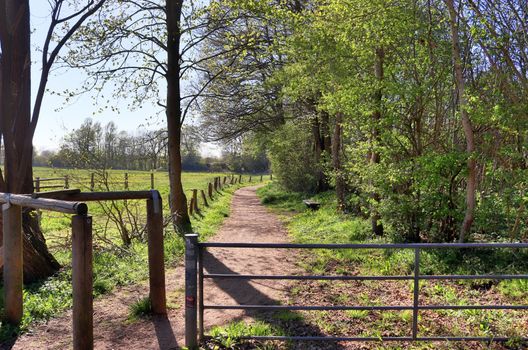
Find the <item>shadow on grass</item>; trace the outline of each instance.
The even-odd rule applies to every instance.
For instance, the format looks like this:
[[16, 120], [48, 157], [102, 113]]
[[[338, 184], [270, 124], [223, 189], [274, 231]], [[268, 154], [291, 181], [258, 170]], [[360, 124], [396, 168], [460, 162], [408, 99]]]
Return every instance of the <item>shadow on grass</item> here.
[[428, 273], [459, 274], [513, 274], [526, 273], [528, 270], [528, 249], [486, 248], [469, 248], [465, 249], [431, 249], [426, 252], [431, 256], [423, 267], [429, 270], [423, 271]]

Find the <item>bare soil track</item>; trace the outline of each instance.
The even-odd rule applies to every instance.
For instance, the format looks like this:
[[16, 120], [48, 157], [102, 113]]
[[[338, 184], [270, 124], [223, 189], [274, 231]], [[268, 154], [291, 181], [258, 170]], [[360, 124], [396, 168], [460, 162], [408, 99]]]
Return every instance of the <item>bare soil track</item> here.
[[[166, 317], [157, 316], [132, 322], [128, 320], [130, 305], [148, 294], [148, 284], [142, 284], [126, 287], [98, 299], [94, 303], [94, 336], [96, 349], [178, 349], [184, 345], [183, 300], [184, 275], [183, 265], [167, 271], [167, 293], [170, 310]], [[235, 192], [231, 207], [231, 213], [216, 236], [210, 241], [225, 242], [287, 242], [287, 234], [277, 217], [260, 204], [255, 192], [257, 187], [246, 187]], [[287, 250], [241, 249], [211, 249], [205, 255], [205, 272], [214, 273], [281, 274], [294, 272], [296, 268]], [[205, 282], [205, 304], [275, 304], [282, 300], [286, 300], [287, 283], [278, 281], [241, 282], [237, 280], [224, 279]], [[10, 344], [3, 344], [2, 349], [70, 349], [72, 345], [71, 311], [36, 327]], [[250, 318], [255, 315], [237, 311], [208, 310], [205, 314], [205, 324], [206, 328], [227, 323], [235, 319]]]

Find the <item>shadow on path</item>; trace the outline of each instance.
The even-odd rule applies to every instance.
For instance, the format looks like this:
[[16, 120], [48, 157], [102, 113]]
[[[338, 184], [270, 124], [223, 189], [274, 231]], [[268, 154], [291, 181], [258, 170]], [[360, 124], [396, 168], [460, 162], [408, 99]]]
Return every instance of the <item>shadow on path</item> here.
[[[252, 285], [249, 280], [224, 278], [217, 278], [212, 280], [215, 286], [225, 292], [235, 301], [235, 305], [279, 305], [282, 301], [274, 299]], [[325, 336], [318, 327], [305, 322], [301, 314], [297, 312], [290, 312], [299, 317], [292, 317], [287, 320], [279, 320], [276, 316], [279, 311], [244, 310], [243, 316], [248, 316], [252, 318], [281, 328], [285, 335], [292, 336]], [[203, 252], [204, 266], [204, 270], [211, 274], [240, 274], [232, 270], [218, 259], [218, 258], [207, 250]], [[345, 349], [337, 342], [332, 341], [318, 342], [299, 341], [294, 344], [300, 349], [307, 348], [309, 343], [310, 345], [319, 345], [315, 348], [321, 349], [325, 348], [330, 349]], [[285, 285], [277, 286], [278, 281], [274, 280], [258, 280], [264, 288], [276, 289], [280, 289], [284, 290]], [[207, 300], [207, 288], [204, 291], [204, 299]]]
[[160, 349], [164, 349], [171, 350], [180, 348], [178, 344], [170, 321], [166, 315], [156, 315], [152, 317], [151, 323], [153, 323], [158, 343]]

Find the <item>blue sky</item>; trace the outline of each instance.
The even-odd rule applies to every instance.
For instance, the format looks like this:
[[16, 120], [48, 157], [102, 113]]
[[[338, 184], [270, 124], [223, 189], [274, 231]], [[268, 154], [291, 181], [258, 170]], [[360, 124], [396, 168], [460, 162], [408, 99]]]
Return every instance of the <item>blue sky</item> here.
[[[116, 106], [120, 109], [120, 114], [110, 111], [94, 114], [98, 109], [93, 103], [92, 95], [88, 94], [80, 96], [66, 104], [64, 98], [46, 93], [34, 139], [34, 146], [40, 151], [46, 149], [57, 149], [63, 136], [80, 125], [88, 116], [104, 125], [110, 121], [114, 121], [119, 130], [125, 130], [133, 133], [137, 131], [139, 127], [152, 129], [163, 126], [164, 114], [158, 116], [159, 108], [148, 102], [139, 111], [130, 111], [126, 108], [127, 100], [115, 101]], [[47, 1], [41, 0], [30, 0], [33, 51], [32, 56], [33, 67], [32, 72], [32, 92], [36, 91], [40, 75], [40, 54], [37, 49], [42, 46], [49, 23], [49, 17], [50, 7]], [[64, 70], [52, 72], [48, 82], [48, 88], [53, 91], [75, 90], [76, 87], [80, 86], [85, 77], [81, 70]], [[147, 125], [147, 119], [154, 116], [155, 125]], [[110, 95], [109, 91], [106, 95]]]

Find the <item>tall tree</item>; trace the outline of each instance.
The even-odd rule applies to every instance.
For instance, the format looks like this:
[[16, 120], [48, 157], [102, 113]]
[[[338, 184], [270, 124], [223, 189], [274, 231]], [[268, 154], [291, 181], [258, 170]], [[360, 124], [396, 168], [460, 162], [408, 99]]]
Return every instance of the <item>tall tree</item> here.
[[[206, 38], [225, 25], [229, 20], [230, 13], [222, 13], [216, 16], [216, 1], [205, 4], [182, 0], [171, 1], [129, 0], [118, 1], [112, 0], [107, 7], [107, 13], [87, 24], [78, 35], [65, 59], [67, 65], [86, 69], [90, 77], [81, 93], [94, 88], [103, 89], [110, 82], [116, 86], [113, 92], [116, 97], [133, 98], [132, 107], [139, 107], [148, 100], [155, 102], [164, 109], [166, 118], [169, 162], [170, 196], [170, 205], [176, 230], [184, 232], [191, 230], [186, 198], [182, 184], [182, 128], [206, 86], [216, 79], [219, 74], [213, 73], [198, 84], [191, 84], [184, 81], [195, 79], [200, 66], [209, 56], [198, 56], [197, 52]], [[166, 93], [163, 97], [160, 85], [166, 86]], [[112, 10], [117, 4], [120, 9], [119, 14]]]
[[[87, 4], [68, 14], [63, 15], [63, 0], [50, 1], [51, 9], [51, 20], [42, 51], [42, 70], [32, 112], [31, 107], [31, 72], [30, 17], [29, 0], [0, 0], [0, 43], [1, 47], [0, 68], [1, 83], [0, 88], [0, 131], [5, 153], [4, 172], [0, 174], [0, 191], [12, 193], [33, 193], [33, 184], [32, 161], [33, 151], [32, 140], [36, 129], [50, 71], [60, 50], [84, 21], [101, 7], [105, 0], [87, 1]], [[24, 240], [24, 280], [30, 281], [48, 276], [56, 271], [60, 266], [49, 252], [35, 214], [25, 209], [23, 216]], [[68, 28], [53, 47], [56, 26], [68, 24]]]
[[458, 107], [465, 136], [466, 142], [467, 161], [466, 208], [464, 219], [461, 226], [459, 240], [460, 242], [464, 242], [470, 232], [475, 216], [476, 198], [477, 176], [476, 171], [475, 144], [473, 126], [468, 112], [467, 99], [465, 89], [465, 81], [463, 69], [463, 60], [460, 46], [459, 27], [459, 18], [458, 13], [462, 12], [462, 2], [458, 11], [455, 8], [454, 0], [446, 0], [446, 4], [449, 12], [452, 44], [452, 50], [455, 81], [457, 87]]

